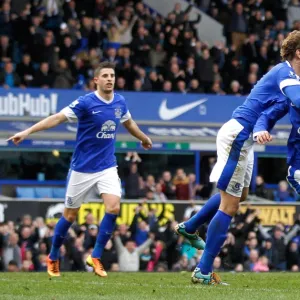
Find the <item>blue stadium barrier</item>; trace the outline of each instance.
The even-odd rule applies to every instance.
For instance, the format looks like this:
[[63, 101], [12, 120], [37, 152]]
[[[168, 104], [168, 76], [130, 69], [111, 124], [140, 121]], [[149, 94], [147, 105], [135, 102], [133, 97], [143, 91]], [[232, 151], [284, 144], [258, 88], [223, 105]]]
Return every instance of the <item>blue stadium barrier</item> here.
[[35, 198], [53, 198], [53, 188], [49, 187], [38, 187], [34, 189], [35, 191]]
[[52, 188], [53, 192], [53, 198], [65, 198], [66, 189], [64, 188]]
[[17, 187], [16, 190], [17, 198], [35, 198], [35, 189], [31, 187]]

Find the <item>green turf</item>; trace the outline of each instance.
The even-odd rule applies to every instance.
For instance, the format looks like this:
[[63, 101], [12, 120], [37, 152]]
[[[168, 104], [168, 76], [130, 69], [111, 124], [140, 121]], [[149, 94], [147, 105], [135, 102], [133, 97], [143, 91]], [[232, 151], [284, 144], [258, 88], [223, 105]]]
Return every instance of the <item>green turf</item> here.
[[257, 274], [253, 273], [241, 274], [237, 274], [227, 273], [221, 274], [223, 281], [230, 283], [230, 286], [205, 286], [192, 284], [190, 281], [190, 273], [110, 273], [108, 278], [104, 279], [99, 278], [90, 273], [63, 273], [62, 277], [49, 280], [46, 273], [0, 273], [0, 300], [18, 300], [29, 299], [52, 300], [79, 299], [77, 300], [112, 299], [117, 300], [122, 299], [131, 300], [135, 299], [144, 300], [151, 299], [176, 300], [174, 299], [187, 300], [193, 299], [202, 300], [208, 299], [212, 300], [219, 299], [225, 300], [246, 299], [256, 300], [293, 299], [300, 299], [300, 274], [296, 273], [277, 273]]

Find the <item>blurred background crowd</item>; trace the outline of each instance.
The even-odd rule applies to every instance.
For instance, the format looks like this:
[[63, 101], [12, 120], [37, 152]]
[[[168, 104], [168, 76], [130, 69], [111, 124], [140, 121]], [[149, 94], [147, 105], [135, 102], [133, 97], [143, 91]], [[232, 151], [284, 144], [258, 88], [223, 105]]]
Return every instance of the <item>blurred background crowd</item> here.
[[[117, 153], [118, 170], [122, 186], [122, 196], [127, 199], [139, 199], [154, 200], [166, 202], [169, 200], [205, 200], [217, 192], [215, 184], [209, 182], [209, 176], [213, 168], [216, 161], [216, 154], [212, 152], [205, 155], [201, 158], [200, 179], [198, 183], [196, 179], [195, 168], [195, 164], [193, 156], [183, 155], [175, 155], [144, 153], [138, 153], [133, 151], [125, 153]], [[10, 179], [11, 180], [29, 180], [29, 186], [35, 183], [30, 184], [30, 180], [38, 180], [38, 182], [59, 180], [64, 181], [68, 172], [72, 153], [53, 151], [54, 153], [58, 152], [55, 157], [52, 152], [36, 152], [34, 157], [31, 152], [26, 153], [18, 152], [10, 157], [3, 155], [3, 159], [0, 158], [0, 180]], [[285, 179], [286, 173], [286, 165], [285, 158], [274, 158], [272, 164], [276, 166], [274, 176], [270, 177], [269, 174], [272, 173], [271, 162], [263, 158], [259, 163], [264, 162], [259, 168], [262, 173], [258, 173], [251, 188], [251, 194], [264, 199], [273, 200], [277, 202], [294, 202], [299, 200], [298, 194], [290, 187]], [[31, 194], [24, 194], [20, 189], [21, 185], [17, 183], [11, 184], [8, 182], [0, 188], [0, 195], [19, 198], [64, 198], [65, 188], [61, 187], [55, 187], [51, 188], [46, 186], [40, 190], [44, 189], [41, 196], [35, 196]], [[265, 175], [269, 177], [266, 180]], [[55, 193], [51, 192], [55, 189]]]
[[[145, 209], [146, 204], [136, 206], [134, 216], [131, 225], [120, 224], [117, 228], [112, 239], [107, 243], [102, 259], [105, 269], [112, 271], [143, 271], [150, 272], [155, 271], [159, 272], [172, 271], [191, 271], [196, 265], [202, 253], [193, 248], [183, 238], [176, 235], [173, 230], [178, 221], [170, 219], [161, 227], [160, 218], [153, 209]], [[300, 220], [296, 221], [294, 225], [289, 227], [279, 223], [271, 229], [261, 226], [257, 211], [248, 209], [244, 214], [239, 213], [234, 219], [226, 241], [219, 256], [215, 259], [214, 266], [216, 271], [233, 270], [237, 272], [246, 271], [260, 272], [277, 271], [299, 271], [300, 263], [299, 259], [300, 227]], [[44, 224], [44, 218], [38, 217], [34, 221], [30, 215], [24, 215], [19, 222], [8, 221], [0, 225], [0, 270], [13, 272], [20, 271], [46, 271], [46, 258], [51, 246], [51, 239], [53, 235], [55, 223]], [[98, 228], [92, 213], [88, 213], [83, 224], [74, 224], [69, 231], [65, 242], [60, 251], [60, 265], [62, 271], [92, 271], [85, 263], [86, 256], [91, 253], [97, 236]], [[181, 221], [194, 214], [201, 207], [190, 206]], [[200, 235], [205, 239], [206, 225], [199, 228]]]
[[[3, 67], [0, 76], [0, 85], [7, 87], [69, 88], [89, 90], [94, 90], [93, 71], [100, 61], [107, 60], [116, 63], [117, 71], [116, 89], [120, 91], [128, 90], [137, 91], [158, 91], [186, 93], [201, 93], [246, 95], [261, 76], [280, 60], [280, 46], [285, 36], [289, 31], [300, 28], [299, 16], [293, 12], [293, 7], [299, 7], [299, 0], [250, 0], [246, 1], [220, 0], [204, 0], [190, 1], [187, 9], [183, 10], [179, 2], [165, 19], [151, 10], [141, 1], [105, 0], [24, 0], [20, 1], [2, 0], [0, 14], [0, 61]], [[224, 32], [227, 42], [216, 41], [214, 45], [209, 45], [197, 35], [196, 25], [201, 25], [201, 14], [194, 20], [190, 20], [189, 13], [194, 5], [225, 26]]]

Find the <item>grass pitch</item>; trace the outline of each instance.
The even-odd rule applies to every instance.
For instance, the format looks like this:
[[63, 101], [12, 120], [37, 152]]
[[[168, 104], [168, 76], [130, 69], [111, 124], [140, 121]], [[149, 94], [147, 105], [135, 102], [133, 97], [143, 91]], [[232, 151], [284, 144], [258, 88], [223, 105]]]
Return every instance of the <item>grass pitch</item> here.
[[193, 299], [202, 300], [210, 299], [235, 300], [249, 299], [253, 300], [296, 299], [300, 299], [300, 273], [265, 273], [267, 274], [246, 273], [237, 274], [227, 273], [221, 274], [223, 281], [228, 282], [231, 286], [205, 286], [192, 284], [190, 281], [190, 273], [109, 273], [109, 277], [104, 279], [99, 278], [91, 273], [63, 273], [62, 277], [49, 280], [46, 273], [0, 273], [0, 300], [24, 300], [28, 299], [41, 300], [87, 300], [100, 300], [104, 299], [125, 300], [141, 300], [154, 299], [173, 300], [177, 299], [184, 300], [189, 300]]

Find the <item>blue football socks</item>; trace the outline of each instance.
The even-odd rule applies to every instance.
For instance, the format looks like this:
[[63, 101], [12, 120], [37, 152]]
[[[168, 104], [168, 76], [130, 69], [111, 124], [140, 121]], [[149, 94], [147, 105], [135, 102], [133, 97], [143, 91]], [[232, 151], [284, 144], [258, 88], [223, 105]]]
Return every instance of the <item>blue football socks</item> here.
[[53, 238], [52, 241], [52, 245], [50, 253], [50, 259], [55, 261], [59, 259], [59, 250], [66, 236], [68, 231], [72, 224], [72, 223], [68, 221], [62, 216], [56, 225]]
[[200, 269], [202, 274], [206, 275], [211, 272], [212, 272], [213, 264], [215, 258], [219, 253], [222, 246], [227, 236], [227, 232], [231, 222], [232, 217], [223, 212], [218, 210], [216, 214], [211, 221], [208, 227], [206, 245], [204, 252], [198, 265]]
[[92, 255], [93, 258], [101, 258], [104, 248], [106, 244], [110, 238], [114, 230], [116, 222], [117, 216], [118, 215], [107, 213], [105, 213], [105, 214], [100, 225], [98, 234], [96, 242]]
[[213, 195], [205, 204], [194, 216], [184, 223], [186, 232], [191, 233], [195, 233], [198, 227], [207, 222], [210, 222], [211, 220], [217, 212], [220, 205], [221, 199], [220, 193], [216, 193], [218, 194]]

